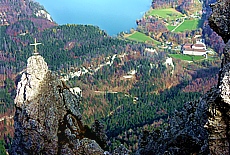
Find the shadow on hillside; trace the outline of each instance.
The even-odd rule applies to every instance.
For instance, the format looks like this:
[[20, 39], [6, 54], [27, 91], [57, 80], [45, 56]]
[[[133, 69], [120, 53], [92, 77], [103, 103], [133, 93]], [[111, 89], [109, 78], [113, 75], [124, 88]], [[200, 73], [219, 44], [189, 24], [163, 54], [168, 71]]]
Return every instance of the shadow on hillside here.
[[204, 21], [206, 21], [202, 19], [198, 21], [197, 29], [200, 28], [202, 28], [204, 24]]
[[219, 73], [219, 69], [221, 68], [218, 67], [212, 67], [208, 68], [202, 69], [197, 70], [193, 75], [192, 73], [192, 78], [193, 80], [197, 78], [209, 78], [214, 76]]

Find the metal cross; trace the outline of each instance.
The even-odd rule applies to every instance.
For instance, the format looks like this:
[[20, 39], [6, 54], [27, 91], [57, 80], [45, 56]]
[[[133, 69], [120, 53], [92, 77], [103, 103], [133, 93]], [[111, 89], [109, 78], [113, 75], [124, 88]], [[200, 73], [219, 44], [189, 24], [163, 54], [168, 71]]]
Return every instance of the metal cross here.
[[31, 46], [35, 46], [34, 53], [35, 54], [39, 54], [37, 51], [37, 45], [43, 44], [41, 43], [37, 43], [36, 41], [36, 37], [35, 39], [35, 43], [34, 44], [30, 44]]

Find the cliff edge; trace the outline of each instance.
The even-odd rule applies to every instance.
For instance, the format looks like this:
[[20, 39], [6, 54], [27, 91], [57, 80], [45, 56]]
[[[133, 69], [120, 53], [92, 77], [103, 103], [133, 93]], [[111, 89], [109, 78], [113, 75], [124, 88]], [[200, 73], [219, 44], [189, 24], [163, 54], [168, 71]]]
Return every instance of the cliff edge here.
[[211, 5], [213, 12], [209, 20], [210, 25], [212, 29], [218, 33], [223, 39], [226, 44], [223, 52], [224, 56], [219, 74], [219, 80], [218, 84], [216, 88], [216, 97], [210, 105], [209, 110], [209, 118], [207, 124], [207, 128], [209, 132], [209, 144], [210, 154], [217, 155], [221, 154], [226, 155], [230, 154], [230, 97], [230, 42], [230, 0], [218, 0], [215, 4]]

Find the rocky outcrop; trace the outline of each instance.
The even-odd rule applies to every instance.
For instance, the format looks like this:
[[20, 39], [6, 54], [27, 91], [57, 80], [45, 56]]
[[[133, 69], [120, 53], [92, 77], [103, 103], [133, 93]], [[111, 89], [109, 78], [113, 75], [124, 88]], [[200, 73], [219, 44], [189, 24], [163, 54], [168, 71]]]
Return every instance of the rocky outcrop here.
[[[25, 101], [31, 102], [38, 94], [40, 90], [42, 82], [48, 71], [48, 67], [42, 56], [37, 55], [39, 56], [33, 56], [28, 59], [27, 67], [27, 71], [26, 72], [22, 74], [21, 80], [18, 84], [17, 89], [17, 95], [15, 99], [15, 103], [17, 107], [22, 107], [23, 104], [25, 104]], [[32, 114], [34, 113], [30, 111], [28, 111]]]
[[104, 150], [99, 145], [96, 141], [89, 139], [93, 137], [97, 138], [102, 146], [105, 144], [106, 139], [105, 135], [102, 131], [103, 126], [98, 122], [94, 123], [94, 128], [90, 129], [89, 127], [83, 125], [82, 116], [79, 110], [80, 97], [73, 94], [65, 84], [57, 78], [55, 74], [48, 70], [48, 66], [41, 55], [31, 56], [28, 60], [27, 69], [22, 75], [21, 80], [18, 84], [17, 93], [15, 100], [16, 111], [14, 121], [15, 119], [15, 134], [12, 146], [11, 155], [20, 155], [47, 154], [51, 155], [62, 154], [87, 154], [94, 155], [103, 154]]
[[209, 110], [209, 118], [207, 124], [208, 129], [209, 133], [209, 145], [210, 153], [214, 155], [220, 155], [218, 154], [226, 155], [230, 155], [230, 144], [229, 146], [230, 140], [230, 79], [230, 40], [230, 0], [218, 0], [215, 4], [211, 6], [213, 11], [209, 21], [211, 28], [215, 30], [223, 39], [226, 45], [224, 49], [224, 57], [222, 63], [221, 69], [219, 75], [219, 80], [217, 88], [216, 87], [217, 93], [216, 91], [217, 96], [214, 102], [210, 105]]
[[209, 23], [211, 28], [217, 33], [221, 36], [225, 43], [230, 39], [230, 26], [229, 28], [230, 22], [230, 14], [229, 10], [230, 6], [230, 1], [228, 0], [217, 0], [217, 2], [211, 5], [213, 13], [212, 14], [209, 19]]

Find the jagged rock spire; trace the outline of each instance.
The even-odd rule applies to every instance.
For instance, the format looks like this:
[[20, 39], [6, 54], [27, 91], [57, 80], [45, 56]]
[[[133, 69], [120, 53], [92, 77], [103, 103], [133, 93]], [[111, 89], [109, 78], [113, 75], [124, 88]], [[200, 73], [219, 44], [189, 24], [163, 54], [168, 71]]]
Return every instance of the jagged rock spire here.
[[10, 154], [15, 155], [29, 155], [38, 154], [61, 155], [72, 154], [70, 155], [79, 154], [103, 154], [104, 152], [98, 144], [93, 140], [89, 139], [91, 135], [95, 135], [91, 129], [83, 125], [82, 116], [79, 110], [79, 103], [80, 98], [71, 92], [66, 84], [57, 78], [55, 74], [48, 70], [47, 64], [42, 56], [38, 55], [34, 55], [28, 58], [26, 71], [22, 74], [21, 81], [18, 83], [15, 101], [16, 110], [15, 115], [15, 133]]
[[40, 90], [40, 86], [42, 82], [48, 71], [48, 67], [46, 62], [45, 62], [43, 57], [39, 55], [35, 55], [37, 56], [31, 56], [27, 61], [27, 67], [26, 72], [23, 73], [21, 79], [21, 80], [18, 84], [17, 88], [17, 92], [15, 100], [15, 104], [18, 106], [22, 106], [22, 104], [26, 104], [34, 99], [38, 94]]

